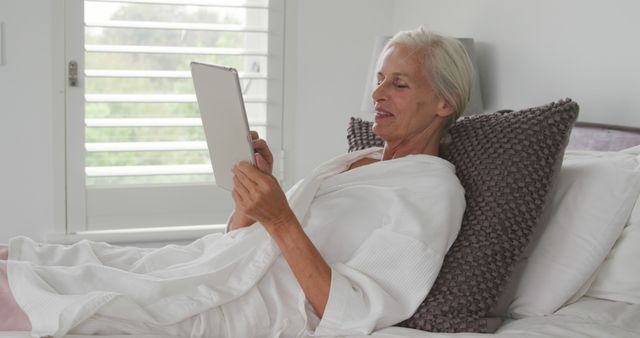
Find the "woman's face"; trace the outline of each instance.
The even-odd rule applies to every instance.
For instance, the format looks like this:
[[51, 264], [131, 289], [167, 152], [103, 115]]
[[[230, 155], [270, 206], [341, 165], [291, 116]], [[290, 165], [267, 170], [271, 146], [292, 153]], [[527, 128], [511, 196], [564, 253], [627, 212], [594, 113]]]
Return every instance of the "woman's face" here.
[[389, 144], [401, 144], [434, 132], [433, 128], [428, 128], [434, 121], [438, 115], [447, 114], [442, 110], [446, 104], [436, 96], [430, 83], [426, 78], [422, 62], [422, 53], [401, 44], [396, 44], [391, 46], [383, 52], [381, 65], [377, 71], [377, 86], [372, 95], [376, 113], [373, 131]]

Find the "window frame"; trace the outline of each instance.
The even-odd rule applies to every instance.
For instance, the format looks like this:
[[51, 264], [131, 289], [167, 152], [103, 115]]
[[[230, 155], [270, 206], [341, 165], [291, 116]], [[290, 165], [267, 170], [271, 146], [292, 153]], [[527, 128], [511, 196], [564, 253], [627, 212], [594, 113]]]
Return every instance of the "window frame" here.
[[[54, 232], [47, 237], [49, 241], [70, 242], [82, 238], [110, 240], [118, 242], [137, 242], [197, 238], [203, 234], [223, 230], [224, 223], [210, 224], [207, 220], [213, 215], [218, 219], [226, 219], [233, 206], [229, 193], [207, 183], [169, 184], [143, 187], [132, 185], [116, 187], [86, 186], [84, 154], [85, 136], [84, 105], [84, 0], [66, 0], [54, 12], [54, 71], [58, 71], [58, 65], [63, 69], [54, 76], [55, 95], [54, 106], [58, 116], [64, 116], [63, 122], [54, 128], [59, 131], [54, 134], [58, 147], [65, 156], [58, 156], [55, 164], [58, 180], [57, 194], [56, 203], [63, 212], [59, 212]], [[267, 131], [269, 142], [275, 157], [274, 175], [284, 181], [283, 144], [283, 112], [284, 46], [285, 0], [269, 0], [269, 35], [267, 115]], [[67, 84], [68, 74], [68, 62], [74, 59], [78, 64], [78, 87], [72, 87]], [[123, 195], [144, 202], [134, 206], [128, 203], [121, 203]], [[185, 194], [192, 198], [168, 200], [165, 196], [185, 196]]]

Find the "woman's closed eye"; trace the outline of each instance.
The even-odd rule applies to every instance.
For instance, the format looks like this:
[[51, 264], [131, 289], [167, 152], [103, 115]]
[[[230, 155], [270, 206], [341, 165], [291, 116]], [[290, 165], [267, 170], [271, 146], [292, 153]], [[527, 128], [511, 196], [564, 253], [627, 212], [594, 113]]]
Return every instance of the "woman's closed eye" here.
[[409, 88], [408, 84], [404, 83], [406, 82], [400, 81], [394, 81], [394, 86], [398, 88]]
[[404, 79], [400, 77], [394, 77], [392, 83], [393, 86], [397, 88], [409, 88], [409, 83]]
[[[409, 85], [404, 81], [400, 79], [394, 79], [392, 83], [394, 87], [401, 88], [409, 88]], [[380, 86], [384, 81], [384, 79], [378, 79], [376, 82], [376, 86]]]

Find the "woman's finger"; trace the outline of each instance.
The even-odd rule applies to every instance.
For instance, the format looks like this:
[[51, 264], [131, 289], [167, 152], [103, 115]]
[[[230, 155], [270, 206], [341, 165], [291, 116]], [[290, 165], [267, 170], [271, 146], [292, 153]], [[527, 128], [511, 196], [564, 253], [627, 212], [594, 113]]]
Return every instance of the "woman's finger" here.
[[235, 170], [242, 173], [247, 177], [254, 181], [260, 176], [265, 174], [249, 162], [247, 161], [241, 161], [236, 164], [232, 170]]
[[253, 146], [255, 150], [259, 150], [268, 149], [268, 147], [266, 141], [263, 139], [253, 139]]
[[[250, 202], [258, 201], [264, 198], [264, 196], [269, 196], [276, 190], [281, 190], [281, 188], [273, 176], [267, 173], [262, 172], [261, 169], [254, 167], [248, 163], [238, 164], [238, 178], [247, 189], [247, 195], [243, 196], [245, 201]], [[259, 158], [260, 155], [257, 155], [257, 165], [262, 166], [265, 164]], [[271, 203], [276, 202], [267, 198], [266, 202]]]
[[263, 169], [266, 165], [264, 159], [259, 159], [260, 155], [258, 153], [256, 156], [256, 165], [259, 167], [255, 167], [247, 163], [246, 165], [239, 166], [239, 170], [246, 176], [246, 179], [251, 181], [251, 185], [248, 185], [247, 187], [251, 193], [262, 192], [274, 183], [277, 184], [277, 181], [273, 177], [268, 170], [270, 168]]
[[250, 192], [257, 184], [258, 179], [259, 181], [259, 176], [263, 174], [260, 170], [255, 167], [247, 162], [243, 161], [235, 165], [232, 170], [235, 176], [237, 176], [240, 181]]
[[253, 147], [255, 151], [262, 153], [265, 158], [270, 157], [272, 153], [271, 152], [265, 140], [263, 139], [255, 139], [253, 142]]
[[259, 139], [259, 136], [257, 131], [251, 130], [250, 133], [253, 140]]
[[234, 192], [237, 192], [242, 199], [243, 201], [245, 198], [245, 196], [250, 196], [250, 193], [248, 189], [239, 178], [236, 174], [233, 178], [234, 186]]
[[240, 194], [237, 189], [233, 188], [235, 189], [232, 192], [232, 197], [235, 203], [236, 207], [236, 208], [243, 209], [244, 201], [243, 197]]
[[253, 140], [253, 144], [255, 153], [260, 155], [265, 161], [267, 165], [260, 167], [261, 170], [267, 173], [271, 174], [273, 169], [273, 163], [274, 161], [273, 156], [265, 140], [261, 139]]
[[256, 153], [255, 156], [256, 163], [256, 167], [266, 173], [270, 173], [271, 166], [270, 165], [260, 153]]
[[261, 139], [259, 139], [253, 141], [253, 147], [255, 151], [262, 153], [266, 157], [270, 157], [271, 153], [270, 149], [267, 144], [265, 140]]

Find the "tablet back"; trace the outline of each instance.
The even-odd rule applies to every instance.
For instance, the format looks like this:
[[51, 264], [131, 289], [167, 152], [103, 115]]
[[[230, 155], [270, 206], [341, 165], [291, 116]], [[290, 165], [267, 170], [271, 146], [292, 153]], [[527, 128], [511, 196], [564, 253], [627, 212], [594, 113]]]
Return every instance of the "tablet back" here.
[[241, 161], [248, 161], [254, 165], [254, 153], [243, 99], [237, 71], [233, 68], [201, 63], [191, 62], [191, 71], [208, 147], [211, 158], [216, 184], [222, 188], [231, 191], [233, 187], [233, 176], [231, 172], [232, 166]]

